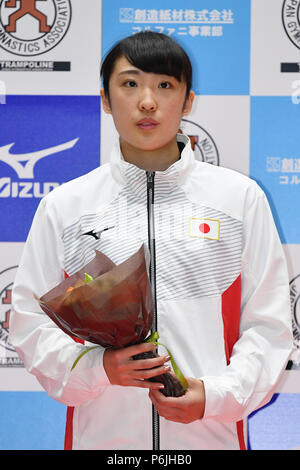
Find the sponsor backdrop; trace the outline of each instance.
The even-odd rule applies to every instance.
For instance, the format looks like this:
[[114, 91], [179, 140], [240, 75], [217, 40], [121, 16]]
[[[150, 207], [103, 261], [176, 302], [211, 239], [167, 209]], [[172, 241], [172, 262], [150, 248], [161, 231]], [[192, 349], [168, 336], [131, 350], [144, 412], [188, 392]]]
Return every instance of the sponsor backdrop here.
[[182, 121], [181, 129], [192, 138], [196, 158], [217, 165], [229, 167], [254, 178], [267, 194], [287, 258], [290, 278], [291, 308], [295, 347], [276, 393], [270, 404], [252, 414], [249, 420], [249, 444], [251, 449], [300, 449], [300, 231], [300, 148], [299, 141], [300, 105], [300, 0], [167, 0], [163, 2], [155, 0], [88, 0], [0, 0], [0, 214], [0, 397], [2, 404], [0, 428], [0, 449], [63, 449], [66, 408], [46, 395], [34, 377], [27, 373], [10, 343], [9, 328], [12, 286], [22, 250], [34, 213], [41, 198], [54, 188], [108, 161], [112, 143], [117, 137], [110, 116], [101, 113], [99, 73], [101, 58], [117, 39], [147, 29], [167, 34], [180, 42], [190, 54], [195, 69], [194, 88], [197, 95], [192, 113]]

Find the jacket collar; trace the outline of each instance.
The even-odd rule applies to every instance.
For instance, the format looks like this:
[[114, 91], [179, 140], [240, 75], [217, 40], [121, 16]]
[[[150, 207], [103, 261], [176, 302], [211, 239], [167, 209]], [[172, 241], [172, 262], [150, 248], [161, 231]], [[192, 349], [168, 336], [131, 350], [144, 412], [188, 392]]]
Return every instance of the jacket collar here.
[[[163, 197], [167, 195], [177, 186], [183, 184], [187, 175], [192, 169], [195, 163], [194, 154], [192, 150], [189, 137], [183, 134], [177, 134], [177, 141], [184, 143], [185, 146], [181, 153], [181, 158], [164, 171], [155, 171], [155, 198]], [[127, 186], [128, 190], [133, 192], [139, 196], [145, 199], [147, 190], [146, 177], [146, 171], [133, 164], [126, 162], [123, 157], [120, 148], [119, 142], [117, 142], [112, 149], [110, 162], [112, 174], [115, 180], [122, 186]]]

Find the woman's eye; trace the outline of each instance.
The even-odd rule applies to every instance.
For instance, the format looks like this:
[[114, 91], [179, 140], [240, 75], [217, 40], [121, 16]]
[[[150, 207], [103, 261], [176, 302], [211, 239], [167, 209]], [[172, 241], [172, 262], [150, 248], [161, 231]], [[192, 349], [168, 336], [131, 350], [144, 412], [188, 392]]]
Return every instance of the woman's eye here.
[[171, 86], [169, 82], [162, 82], [160, 85], [161, 88], [170, 88]]
[[134, 81], [130, 80], [129, 80], [123, 84], [127, 87], [135, 87], [136, 85], [136, 83]]

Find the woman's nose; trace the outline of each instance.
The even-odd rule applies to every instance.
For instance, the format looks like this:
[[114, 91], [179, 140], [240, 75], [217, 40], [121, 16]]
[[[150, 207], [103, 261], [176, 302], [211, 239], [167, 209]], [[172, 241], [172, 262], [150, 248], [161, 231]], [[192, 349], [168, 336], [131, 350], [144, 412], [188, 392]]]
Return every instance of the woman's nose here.
[[155, 111], [157, 108], [157, 104], [155, 98], [153, 94], [150, 90], [145, 90], [142, 95], [140, 100], [139, 105], [140, 110], [145, 111]]

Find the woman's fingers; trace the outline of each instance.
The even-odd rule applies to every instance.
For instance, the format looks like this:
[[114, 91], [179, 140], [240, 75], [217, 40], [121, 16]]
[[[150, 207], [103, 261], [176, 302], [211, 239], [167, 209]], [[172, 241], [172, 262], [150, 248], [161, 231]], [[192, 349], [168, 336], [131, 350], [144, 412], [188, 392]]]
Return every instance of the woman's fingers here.
[[164, 386], [163, 384], [159, 382], [155, 382], [143, 380], [134, 379], [132, 382], [131, 386], [133, 386], [143, 388], [147, 388], [153, 390], [160, 390], [164, 388]]
[[159, 356], [154, 358], [144, 359], [132, 360], [131, 367], [136, 370], [149, 369], [161, 366], [162, 365], [166, 362], [170, 360], [170, 356], [166, 355], [162, 356]]
[[170, 367], [164, 365], [153, 369], [150, 369], [134, 370], [129, 374], [133, 377], [137, 379], [143, 379], [143, 380], [160, 375], [170, 371]]
[[104, 368], [111, 383], [116, 385], [129, 386], [135, 386], [144, 388], [157, 389], [163, 388], [163, 385], [159, 383], [147, 380], [170, 371], [170, 367], [165, 364], [170, 358], [168, 355], [145, 359], [133, 359], [133, 356], [149, 351], [154, 351], [156, 346], [151, 343], [142, 343], [140, 344], [118, 349], [117, 350], [109, 349], [105, 351], [103, 359]]

